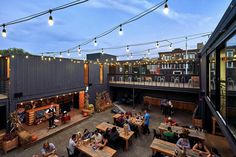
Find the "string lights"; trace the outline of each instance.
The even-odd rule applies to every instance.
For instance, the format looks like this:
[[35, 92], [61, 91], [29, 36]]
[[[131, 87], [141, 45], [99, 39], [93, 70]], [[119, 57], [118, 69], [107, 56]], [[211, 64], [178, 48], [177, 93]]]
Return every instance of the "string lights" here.
[[76, 0], [71, 2], [70, 2], [66, 4], [62, 5], [52, 9], [44, 11], [37, 13], [21, 18], [8, 22], [5, 23], [0, 25], [3, 29], [2, 30], [2, 37], [4, 37], [4, 39], [7, 35], [6, 31], [7, 32], [5, 27], [7, 26], [16, 24], [28, 21], [39, 17], [45, 15], [49, 13], [50, 14], [48, 20], [49, 27], [50, 25], [51, 27], [54, 23], [52, 15], [51, 16], [52, 12], [53, 12], [61, 10], [77, 5], [87, 2], [89, 0]]
[[158, 40], [156, 43], [156, 48], [159, 48], [160, 46]]
[[51, 16], [52, 10], [50, 9], [49, 11], [50, 15], [48, 21], [49, 26], [53, 26], [54, 23], [52, 15]]
[[165, 15], [166, 14], [167, 15], [169, 11], [168, 5], [166, 0], [163, 11]]
[[94, 46], [97, 46], [97, 40], [95, 36], [94, 41]]
[[[79, 45], [80, 46], [84, 46], [92, 42], [94, 43], [94, 46], [97, 46], [97, 39], [101, 38], [109, 34], [118, 29], [119, 29], [119, 34], [121, 35], [123, 34], [123, 30], [122, 28], [123, 26], [135, 21], [147, 15], [156, 10], [167, 3], [168, 0], [164, 0], [148, 9], [135, 16], [120, 24], [111, 28], [111, 29], [104, 32], [98, 35], [93, 38], [83, 42], [78, 45], [63, 51], [59, 51], [63, 53], [64, 53], [68, 51], [68, 50], [72, 51], [77, 49]], [[57, 52], [45, 52], [48, 53], [59, 53]]]
[[128, 54], [130, 50], [129, 49], [129, 45], [127, 45], [126, 50], [126, 51]]
[[122, 25], [120, 25], [119, 31], [119, 35], [122, 36], [123, 34]]
[[7, 32], [5, 26], [5, 24], [3, 24], [2, 35], [3, 38], [6, 38], [7, 36]]

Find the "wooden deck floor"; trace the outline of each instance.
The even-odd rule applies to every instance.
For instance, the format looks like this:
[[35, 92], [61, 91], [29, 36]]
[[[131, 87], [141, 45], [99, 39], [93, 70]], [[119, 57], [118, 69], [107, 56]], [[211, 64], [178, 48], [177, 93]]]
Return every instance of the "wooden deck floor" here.
[[88, 118], [89, 117], [83, 117], [79, 110], [75, 109], [72, 109], [70, 112], [71, 120], [63, 124], [60, 122], [59, 122], [57, 127], [52, 129], [48, 129], [48, 122], [46, 121], [38, 125], [34, 125], [30, 126], [26, 124], [23, 124], [24, 129], [33, 135], [37, 135], [38, 139], [38, 140], [34, 142], [40, 141], [48, 138], [48, 137], [53, 135], [62, 131], [79, 123]]

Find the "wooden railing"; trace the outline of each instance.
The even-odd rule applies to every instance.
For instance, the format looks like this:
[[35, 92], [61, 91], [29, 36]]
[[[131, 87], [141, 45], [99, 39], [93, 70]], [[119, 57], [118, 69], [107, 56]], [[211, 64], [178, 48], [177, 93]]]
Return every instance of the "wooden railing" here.
[[108, 79], [110, 84], [123, 84], [136, 85], [155, 86], [173, 87], [184, 88], [199, 88], [200, 86], [199, 76], [197, 75], [169, 75], [171, 74], [166, 75], [146, 74], [108, 74]]

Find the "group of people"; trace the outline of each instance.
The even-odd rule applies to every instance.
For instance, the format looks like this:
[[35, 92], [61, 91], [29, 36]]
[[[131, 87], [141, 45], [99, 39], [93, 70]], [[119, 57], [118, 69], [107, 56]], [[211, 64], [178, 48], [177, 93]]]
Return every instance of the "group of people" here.
[[[176, 143], [176, 146], [182, 150], [191, 149], [191, 146], [189, 138], [187, 134], [181, 134], [179, 139], [178, 136], [175, 135], [177, 134], [173, 132], [171, 128], [172, 127], [168, 127], [166, 131], [163, 132], [163, 135], [166, 140], [170, 142], [171, 142], [175, 141], [176, 136], [178, 138], [178, 139]], [[218, 152], [214, 149], [213, 149], [210, 151], [204, 143], [205, 142], [199, 139], [196, 144], [193, 145], [192, 150], [199, 153], [199, 155], [204, 155], [208, 157], [219, 157], [219, 156]]]
[[162, 99], [160, 105], [162, 113], [163, 114], [166, 116], [172, 116], [174, 113], [174, 107], [170, 99]]
[[136, 120], [144, 121], [144, 123], [142, 127], [142, 130], [143, 134], [150, 134], [150, 128], [149, 130], [150, 120], [150, 114], [148, 110], [144, 110], [144, 114], [140, 113], [142, 112], [136, 113], [133, 115], [132, 116], [131, 112], [121, 113], [121, 116], [115, 120], [115, 125], [120, 126], [118, 127], [123, 127], [124, 125], [128, 125], [128, 130], [131, 131], [131, 130], [135, 132], [139, 131], [138, 130], [137, 126], [133, 125], [131, 121], [131, 117], [133, 116], [137, 119]]

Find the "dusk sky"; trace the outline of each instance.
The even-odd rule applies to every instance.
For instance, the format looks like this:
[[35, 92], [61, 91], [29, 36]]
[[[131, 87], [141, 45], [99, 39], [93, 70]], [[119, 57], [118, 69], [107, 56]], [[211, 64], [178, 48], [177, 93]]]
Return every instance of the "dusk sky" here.
[[[7, 38], [0, 37], [0, 49], [15, 48], [22, 48], [30, 53], [37, 54], [48, 51], [60, 51], [65, 50], [93, 37], [119, 24], [162, 1], [160, 0], [90, 0], [87, 2], [64, 10], [53, 12], [54, 24], [51, 28], [47, 23], [48, 15], [43, 16], [24, 23], [13, 25], [7, 27]], [[170, 10], [168, 15], [164, 15], [162, 11], [163, 7], [140, 19], [123, 27], [124, 32], [123, 36], [118, 36], [118, 30], [98, 40], [98, 48], [113, 46], [126, 45], [150, 41], [161, 40], [186, 35], [213, 31], [227, 8], [231, 1], [229, 0], [169, 0], [168, 4]], [[0, 23], [4, 23], [42, 11], [47, 10], [69, 2], [68, 0], [50, 0], [46, 1], [32, 0], [1, 0]], [[195, 48], [198, 41], [206, 42], [207, 38], [203, 38], [189, 42], [189, 48]], [[117, 55], [126, 53], [124, 48], [119, 50], [110, 50], [105, 53]], [[130, 47], [131, 51], [145, 50], [146, 46]], [[92, 42], [80, 49], [94, 49]], [[173, 48], [182, 47], [184, 44], [173, 45]], [[157, 51], [165, 51], [163, 49]]]

